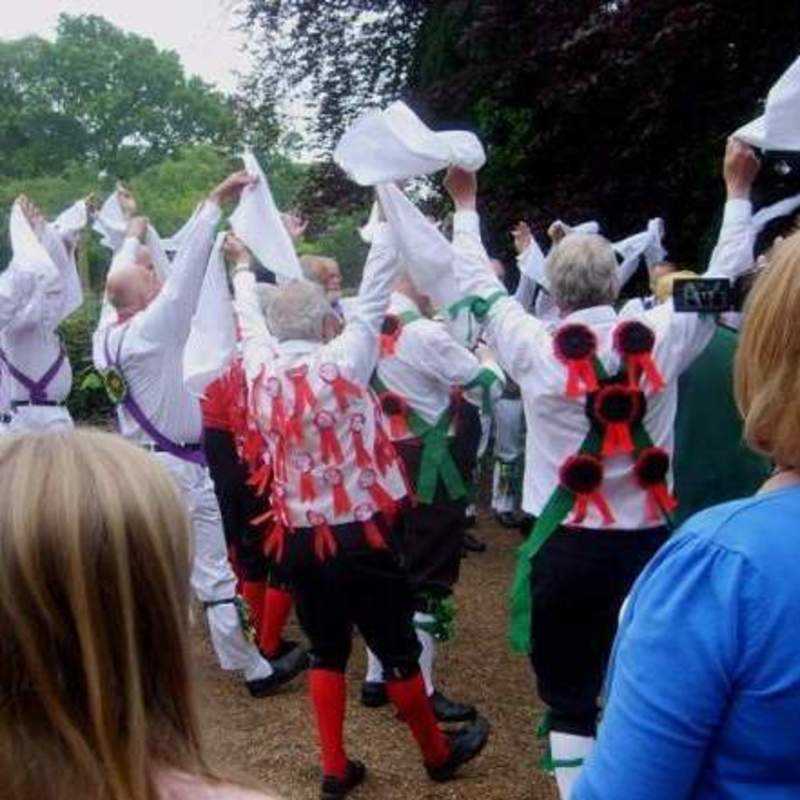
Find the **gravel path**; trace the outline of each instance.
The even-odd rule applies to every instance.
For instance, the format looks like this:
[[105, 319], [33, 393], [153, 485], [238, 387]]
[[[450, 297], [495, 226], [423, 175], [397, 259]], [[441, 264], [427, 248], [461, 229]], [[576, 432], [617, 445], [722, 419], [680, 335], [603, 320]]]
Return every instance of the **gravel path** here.
[[[466, 558], [457, 595], [459, 609], [457, 639], [442, 649], [438, 664], [439, 686], [455, 699], [474, 702], [493, 725], [493, 735], [481, 758], [463, 769], [461, 779], [441, 786], [427, 781], [410, 735], [388, 709], [366, 710], [357, 701], [364, 664], [363, 644], [356, 640], [350, 667], [349, 700], [346, 736], [350, 755], [364, 760], [369, 770], [367, 782], [353, 796], [355, 800], [410, 798], [417, 800], [555, 800], [554, 783], [536, 769], [541, 749], [534, 735], [539, 716], [532, 689], [532, 677], [526, 660], [510, 653], [505, 641], [505, 600], [512, 573], [518, 536], [484, 519], [476, 532], [490, 545], [487, 553]], [[304, 678], [300, 678], [280, 695], [256, 702], [248, 697], [238, 683], [217, 669], [205, 634], [198, 626], [195, 641], [203, 725], [213, 764], [227, 776], [265, 787], [286, 800], [308, 800], [319, 797], [315, 736]], [[290, 632], [292, 639], [301, 636], [292, 622]]]

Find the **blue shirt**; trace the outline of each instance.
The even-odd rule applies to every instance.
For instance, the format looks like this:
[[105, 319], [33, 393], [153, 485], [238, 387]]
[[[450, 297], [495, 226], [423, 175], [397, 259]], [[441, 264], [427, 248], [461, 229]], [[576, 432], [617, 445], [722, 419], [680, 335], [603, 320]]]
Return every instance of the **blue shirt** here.
[[691, 518], [676, 536], [659, 551], [634, 586], [619, 631], [608, 674], [608, 702], [595, 751], [588, 760], [572, 795], [573, 800], [777, 800], [800, 797], [800, 488], [792, 487], [711, 508]]

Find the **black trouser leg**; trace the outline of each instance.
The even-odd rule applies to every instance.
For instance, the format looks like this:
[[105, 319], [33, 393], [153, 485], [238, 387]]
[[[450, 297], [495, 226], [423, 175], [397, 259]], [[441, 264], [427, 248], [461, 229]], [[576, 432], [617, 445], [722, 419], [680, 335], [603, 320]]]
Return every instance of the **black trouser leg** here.
[[595, 736], [599, 710], [598, 702], [622, 604], [637, 576], [668, 536], [666, 529], [639, 531], [612, 531], [559, 528], [533, 559], [531, 581], [532, 610], [531, 629], [532, 650], [531, 662], [537, 678], [539, 695], [551, 712], [550, 722], [553, 730], [584, 736]]

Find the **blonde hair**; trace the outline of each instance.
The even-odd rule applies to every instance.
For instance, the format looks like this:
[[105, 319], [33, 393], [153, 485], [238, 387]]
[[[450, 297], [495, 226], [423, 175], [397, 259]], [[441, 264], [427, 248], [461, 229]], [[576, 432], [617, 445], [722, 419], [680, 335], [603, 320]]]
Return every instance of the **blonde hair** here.
[[190, 545], [188, 523], [172, 481], [162, 467], [146, 453], [109, 433], [83, 431], [0, 439], [0, 796], [7, 800], [78, 797], [94, 800], [152, 800], [158, 796], [153, 779], [162, 766], [212, 778], [202, 755], [189, 670], [187, 629], [189, 601]]
[[678, 270], [661, 276], [655, 281], [654, 292], [656, 300], [659, 304], [663, 303], [670, 299], [673, 295], [673, 291], [674, 283], [678, 280], [693, 279], [698, 277], [696, 273], [690, 270]]
[[735, 361], [735, 388], [737, 404], [744, 419], [744, 433], [749, 444], [783, 467], [800, 467], [800, 327], [797, 322], [800, 312], [800, 234], [794, 234], [775, 248], [767, 267], [757, 279], [746, 305], [743, 328]]

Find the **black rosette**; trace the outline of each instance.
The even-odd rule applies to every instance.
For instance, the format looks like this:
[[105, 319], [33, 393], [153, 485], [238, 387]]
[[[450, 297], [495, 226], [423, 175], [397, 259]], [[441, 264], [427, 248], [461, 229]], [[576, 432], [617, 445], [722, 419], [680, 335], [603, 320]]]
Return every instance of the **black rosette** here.
[[595, 456], [588, 454], [578, 454], [567, 459], [560, 469], [560, 484], [577, 496], [590, 496], [598, 491], [603, 484], [604, 470], [602, 462]]

